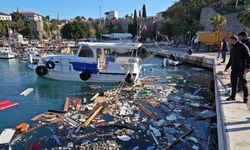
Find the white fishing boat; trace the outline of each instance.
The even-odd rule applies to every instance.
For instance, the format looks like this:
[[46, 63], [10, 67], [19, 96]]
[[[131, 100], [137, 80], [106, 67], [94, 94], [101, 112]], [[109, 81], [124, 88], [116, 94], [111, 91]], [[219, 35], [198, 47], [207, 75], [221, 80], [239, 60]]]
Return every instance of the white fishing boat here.
[[[70, 81], [93, 82], [118, 82], [122, 81], [131, 82], [138, 80], [140, 72], [141, 67], [140, 60], [137, 56], [137, 49], [143, 45], [140, 43], [109, 43], [87, 42], [81, 43], [77, 54], [75, 55], [59, 55], [47, 56], [38, 62], [35, 70], [38, 75], [46, 78], [58, 80]], [[124, 53], [129, 53], [130, 56], [124, 55]], [[124, 56], [120, 56], [122, 52]]]
[[0, 59], [8, 59], [15, 58], [15, 54], [12, 50], [11, 47], [0, 47]]
[[22, 61], [28, 61], [29, 60], [31, 55], [39, 55], [38, 49], [35, 47], [28, 47], [24, 49], [24, 52], [22, 56]]
[[27, 64], [28, 68], [32, 70], [35, 70], [38, 65], [42, 65], [43, 63], [43, 58], [44, 56], [37, 52], [33, 52], [35, 53], [29, 54]]

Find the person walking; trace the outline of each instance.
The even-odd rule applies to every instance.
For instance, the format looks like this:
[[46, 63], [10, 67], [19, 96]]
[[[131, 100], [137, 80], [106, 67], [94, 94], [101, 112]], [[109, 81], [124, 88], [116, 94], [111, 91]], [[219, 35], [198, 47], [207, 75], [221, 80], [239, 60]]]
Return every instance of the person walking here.
[[223, 41], [222, 48], [221, 47], [221, 52], [223, 60], [221, 63], [225, 63], [226, 59], [226, 55], [227, 51], [229, 51], [228, 41], [227, 43], [226, 39], [221, 40]]
[[[250, 41], [248, 37], [248, 33], [246, 32], [240, 32], [238, 35], [240, 41], [244, 44], [250, 49]], [[241, 92], [242, 90], [241, 84], [239, 82], [238, 84], [238, 88], [237, 92]], [[246, 74], [244, 74], [244, 77], [246, 77]]]
[[218, 57], [216, 58], [219, 58], [220, 57], [223, 45], [223, 42], [220, 42], [219, 46], [218, 44]]
[[225, 100], [229, 101], [234, 100], [235, 100], [237, 84], [238, 79], [244, 93], [244, 97], [243, 99], [244, 103], [247, 103], [248, 99], [248, 93], [247, 82], [245, 78], [244, 77], [244, 73], [249, 71], [250, 59], [249, 50], [247, 46], [239, 41], [237, 36], [233, 36], [231, 37], [230, 38], [230, 44], [232, 47], [231, 51], [230, 52], [230, 58], [226, 67], [225, 70], [226, 72], [231, 66], [231, 74], [230, 78], [231, 78], [232, 89], [231, 96]]

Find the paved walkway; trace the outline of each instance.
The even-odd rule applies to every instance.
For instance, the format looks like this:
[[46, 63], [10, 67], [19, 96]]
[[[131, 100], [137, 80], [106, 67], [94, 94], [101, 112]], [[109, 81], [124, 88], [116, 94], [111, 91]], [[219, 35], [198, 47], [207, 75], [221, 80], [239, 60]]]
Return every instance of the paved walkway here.
[[[242, 150], [250, 150], [250, 112], [247, 106], [243, 101], [243, 93], [238, 93], [235, 101], [225, 101], [228, 96], [226, 91], [222, 85], [226, 85], [227, 89], [230, 90], [229, 83], [230, 85], [230, 68], [227, 72], [223, 72], [225, 68], [226, 64], [220, 64], [220, 60], [217, 59], [217, 53], [205, 53], [201, 54], [194, 54], [194, 56], [204, 56], [208, 58], [211, 58], [215, 60], [214, 71], [214, 76], [217, 76], [222, 82], [222, 84], [216, 79], [215, 83], [216, 87], [217, 112], [218, 127], [219, 149]], [[250, 92], [250, 73], [247, 74], [248, 86]], [[227, 59], [229, 59], [229, 55], [228, 57]], [[249, 102], [250, 104], [250, 99]]]

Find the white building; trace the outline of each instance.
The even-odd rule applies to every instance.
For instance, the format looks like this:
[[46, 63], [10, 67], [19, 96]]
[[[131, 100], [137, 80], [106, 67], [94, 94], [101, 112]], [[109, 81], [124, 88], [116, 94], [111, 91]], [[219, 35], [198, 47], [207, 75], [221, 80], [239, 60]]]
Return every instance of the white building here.
[[37, 32], [39, 32], [39, 37], [42, 38], [42, 36], [44, 33], [43, 20], [43, 16], [33, 12], [18, 12], [27, 19], [33, 21], [35, 24]]
[[7, 20], [11, 21], [12, 20], [11, 15], [0, 12], [0, 20], [5, 21], [3, 20]]
[[26, 18], [26, 19], [36, 21], [42, 21], [42, 16], [36, 13], [32, 12], [18, 12]]
[[118, 12], [116, 11], [108, 11], [110, 12], [105, 12], [106, 18], [108, 20], [114, 20], [118, 19]]

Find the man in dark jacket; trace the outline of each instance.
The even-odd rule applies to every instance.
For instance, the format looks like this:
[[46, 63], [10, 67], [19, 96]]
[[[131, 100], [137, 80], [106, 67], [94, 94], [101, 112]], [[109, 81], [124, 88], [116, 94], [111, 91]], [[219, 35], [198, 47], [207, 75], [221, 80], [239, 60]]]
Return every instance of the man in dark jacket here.
[[[248, 37], [248, 33], [246, 32], [240, 32], [238, 35], [240, 41], [244, 44], [250, 49], [250, 41]], [[238, 88], [237, 92], [240, 92], [242, 89], [241, 85], [242, 84], [238, 83]], [[245, 74], [244, 75], [245, 77]]]
[[226, 39], [221, 40], [223, 41], [222, 49], [221, 52], [223, 60], [221, 63], [225, 63], [226, 59], [226, 54], [228, 50], [229, 52], [229, 46], [227, 41], [226, 40]]
[[246, 32], [241, 32], [237, 35], [239, 36], [239, 40], [243, 43], [250, 49], [250, 41], [248, 37], [248, 33]]
[[237, 36], [232, 36], [230, 39], [230, 45], [232, 45], [232, 48], [230, 52], [230, 58], [227, 65], [225, 69], [226, 72], [228, 68], [231, 67], [231, 77], [232, 91], [231, 96], [226, 100], [235, 100], [237, 84], [238, 79], [244, 93], [244, 102], [247, 103], [248, 99], [248, 93], [247, 82], [244, 76], [244, 72], [248, 72], [249, 68], [250, 60], [249, 50], [247, 46], [239, 41]]

